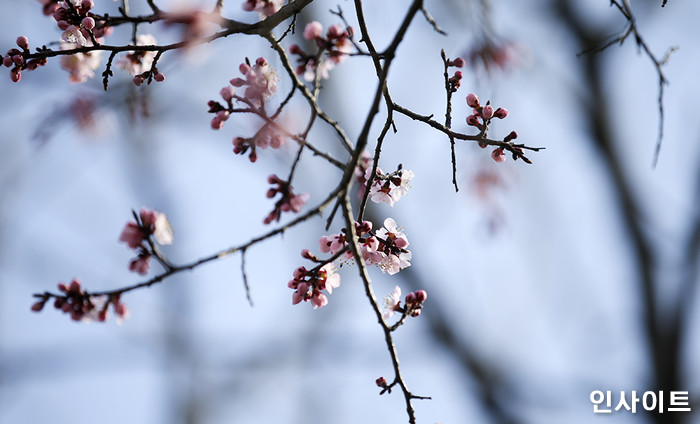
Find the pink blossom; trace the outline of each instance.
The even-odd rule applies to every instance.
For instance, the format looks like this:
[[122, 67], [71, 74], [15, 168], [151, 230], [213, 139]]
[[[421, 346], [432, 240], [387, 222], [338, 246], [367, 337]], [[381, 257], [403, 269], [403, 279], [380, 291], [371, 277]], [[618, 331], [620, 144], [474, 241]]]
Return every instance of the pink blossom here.
[[[84, 82], [89, 79], [95, 77], [95, 71], [99, 68], [102, 51], [91, 51], [93, 52], [77, 53], [61, 56], [61, 67], [70, 73], [69, 80], [74, 83]], [[76, 44], [61, 43], [61, 50], [69, 50], [78, 47]]]
[[304, 30], [303, 37], [308, 40], [313, 40], [321, 36], [323, 29], [322, 24], [316, 21], [312, 21], [306, 25]]
[[401, 300], [401, 288], [397, 285], [391, 293], [384, 298], [384, 308], [385, 310], [383, 316], [385, 320], [393, 316], [394, 312], [397, 311], [400, 306]]
[[[135, 76], [151, 70], [153, 60], [157, 53], [153, 51], [131, 51], [121, 57], [115, 61], [115, 65]], [[139, 34], [136, 39], [136, 46], [153, 46], [157, 44], [155, 38], [149, 34]]]
[[119, 241], [127, 243], [129, 247], [134, 249], [140, 247], [142, 243], [145, 238], [141, 228], [134, 222], [128, 222], [124, 228], [120, 236]]
[[149, 263], [150, 255], [139, 255], [138, 257], [133, 259], [129, 264], [129, 271], [136, 272], [141, 275], [147, 275], [149, 268]]
[[90, 44], [79, 28], [74, 25], [69, 25], [63, 33], [61, 38], [64, 42], [74, 44], [78, 44], [81, 46], [86, 46]]

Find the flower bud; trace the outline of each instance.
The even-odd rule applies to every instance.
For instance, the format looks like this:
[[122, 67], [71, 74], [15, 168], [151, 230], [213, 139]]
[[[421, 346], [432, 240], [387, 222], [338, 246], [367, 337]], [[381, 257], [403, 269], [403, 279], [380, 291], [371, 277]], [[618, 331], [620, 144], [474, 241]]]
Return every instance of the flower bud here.
[[14, 55], [12, 58], [13, 63], [17, 64], [15, 65], [20, 65], [24, 64], [24, 57], [21, 55]]
[[165, 78], [164, 74], [159, 71], [156, 71], [154, 75], [154, 80], [157, 82], [162, 82], [166, 79]]
[[19, 82], [21, 79], [21, 71], [19, 67], [14, 67], [10, 72], [10, 76], [12, 81], [15, 82]]
[[424, 290], [419, 290], [415, 292], [417, 302], [422, 304], [427, 298], [427, 292]]
[[136, 86], [139, 86], [143, 84], [145, 80], [143, 76], [141, 75], [136, 75], [135, 77], [134, 75], [133, 81]]
[[478, 118], [474, 115], [469, 115], [466, 119], [466, 123], [471, 126], [476, 126], [477, 128], [480, 124]]
[[484, 119], [491, 119], [494, 115], [494, 110], [492, 106], [491, 105], [487, 105], [482, 108], [482, 112], [481, 112]]
[[450, 62], [452, 66], [456, 67], [461, 68], [465, 66], [465, 61], [463, 58], [459, 57], [452, 61]]
[[82, 19], [81, 24], [82, 27], [87, 30], [91, 30], [95, 28], [95, 22], [94, 18], [90, 17], [86, 17]]
[[387, 382], [385, 378], [383, 377], [379, 377], [375, 382], [377, 386], [383, 388], [387, 386]]
[[9, 68], [12, 67], [14, 62], [13, 61], [12, 57], [8, 54], [3, 59], [3, 65]]
[[25, 36], [19, 36], [18, 38], [17, 36], [16, 43], [17, 45], [24, 50], [28, 50], [29, 49], [28, 38]]
[[500, 162], [504, 162], [506, 159], [506, 157], [504, 153], [504, 148], [500, 147], [495, 149], [494, 150], [491, 155], [495, 162], [500, 163]]
[[228, 102], [231, 102], [232, 99], [235, 94], [235, 88], [231, 86], [227, 86], [223, 88], [222, 88], [220, 92], [221, 97]]
[[518, 136], [517, 132], [513, 131], [511, 131], [504, 139], [505, 142], [508, 142], [512, 140], [517, 138]]
[[494, 116], [499, 119], [503, 119], [508, 116], [509, 112], [507, 109], [500, 107], [496, 109], [494, 113]]
[[46, 302], [46, 299], [44, 299], [33, 304], [31, 308], [32, 311], [36, 312], [40, 312], [43, 308]]
[[467, 95], [466, 99], [467, 105], [473, 108], [477, 108], [480, 106], [480, 102], [478, 97], [475, 93], [471, 93]]
[[300, 54], [301, 50], [299, 46], [295, 44], [291, 44], [293, 45], [290, 45], [289, 49], [288, 49], [291, 54]]

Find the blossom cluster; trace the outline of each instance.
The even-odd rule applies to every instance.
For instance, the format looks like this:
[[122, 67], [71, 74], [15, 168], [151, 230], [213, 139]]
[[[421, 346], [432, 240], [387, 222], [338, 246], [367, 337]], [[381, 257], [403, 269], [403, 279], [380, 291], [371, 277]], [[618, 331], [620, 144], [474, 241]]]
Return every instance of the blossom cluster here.
[[245, 87], [243, 98], [240, 100], [245, 102], [256, 108], [261, 108], [268, 99], [277, 92], [277, 87], [278, 77], [273, 68], [270, 67], [267, 61], [264, 57], [259, 57], [253, 65], [246, 57], [246, 61], [239, 66], [239, 70], [245, 79], [238, 77], [230, 80], [230, 84], [236, 87]]
[[[111, 304], [119, 322], [123, 319], [128, 318], [129, 312], [125, 304], [121, 303], [119, 295], [102, 295], [94, 296], [83, 290], [81, 286], [81, 282], [77, 279], [73, 279], [70, 284], [58, 283], [58, 289], [64, 295], [55, 296], [54, 307], [70, 315], [74, 321], [106, 321], [109, 307]], [[41, 296], [41, 299], [32, 305], [31, 309], [36, 312], [40, 312], [51, 297], [46, 294]]]
[[310, 301], [314, 309], [328, 305], [328, 298], [322, 291], [332, 294], [332, 289], [340, 286], [340, 276], [336, 273], [332, 263], [327, 263], [308, 270], [302, 266], [296, 269], [293, 274], [293, 278], [288, 283], [288, 287], [295, 290], [293, 294], [293, 304], [297, 304], [303, 301]]
[[53, 11], [52, 16], [56, 21], [59, 28], [63, 31], [62, 40], [68, 43], [84, 46], [92, 45], [98, 39], [110, 34], [114, 30], [102, 22], [97, 22], [89, 12], [95, 5], [94, 0], [82, 0], [74, 5], [71, 0], [66, 0], [57, 2]]
[[[330, 27], [324, 37], [323, 34], [323, 27], [321, 23], [314, 21], [305, 26], [303, 37], [308, 40], [314, 41], [319, 50], [314, 54], [307, 53], [295, 44], [291, 45], [289, 49], [290, 53], [300, 56], [297, 61], [301, 64], [296, 68], [296, 73], [303, 76], [308, 81], [314, 81], [317, 75], [324, 79], [329, 78], [329, 71], [345, 60], [348, 55], [352, 52], [353, 47], [350, 38], [352, 34], [352, 28], [350, 27], [343, 29], [341, 25], [337, 24]], [[328, 56], [327, 60], [322, 59], [323, 52]]]
[[260, 19], [265, 19], [265, 18], [274, 14], [280, 9], [283, 3], [283, 0], [245, 0], [242, 6], [244, 10], [249, 11], [255, 11], [259, 13]]
[[[447, 83], [449, 92], [454, 93], [459, 89], [461, 85], [461, 81], [463, 77], [463, 73], [460, 71], [456, 71], [453, 75], [447, 79]], [[460, 68], [464, 67], [466, 62], [463, 58], [459, 57], [453, 60], [446, 60], [446, 67], [455, 67]]]
[[46, 58], [25, 60], [25, 55], [29, 54], [29, 42], [27, 36], [19, 36], [16, 40], [16, 44], [21, 50], [14, 48], [9, 49], [3, 59], [2, 64], [6, 67], [11, 68], [10, 73], [11, 80], [14, 82], [19, 82], [22, 76], [20, 71], [25, 70], [32, 71], [36, 69], [40, 66], [44, 66], [47, 62]]
[[383, 315], [385, 319], [390, 318], [396, 311], [406, 316], [416, 317], [420, 315], [423, 304], [427, 298], [427, 292], [424, 290], [417, 290], [406, 295], [405, 300], [405, 306], [401, 306], [401, 290], [399, 286], [396, 286], [392, 292], [392, 293], [385, 297], [384, 301], [385, 307], [385, 311]]
[[[467, 105], [473, 108], [472, 114], [466, 117], [466, 121], [468, 125], [476, 127], [484, 134], [488, 129], [490, 123], [493, 118], [503, 119], [508, 116], [509, 112], [507, 109], [501, 107], [494, 109], [488, 101], [485, 105], [481, 105], [479, 97], [473, 93], [469, 93], [466, 98]], [[506, 159], [503, 147], [498, 147], [492, 151], [492, 158], [497, 162], [502, 162]], [[523, 152], [520, 147], [512, 146], [513, 159], [516, 160], [521, 157]], [[516, 131], [512, 131], [502, 140], [507, 143], [518, 137]], [[487, 143], [479, 142], [480, 148], [487, 148]]]
[[279, 221], [281, 217], [281, 213], [290, 211], [298, 213], [308, 200], [310, 196], [308, 193], [296, 194], [293, 193], [293, 189], [289, 182], [282, 180], [274, 174], [273, 174], [268, 177], [268, 183], [276, 186], [269, 189], [266, 194], [268, 198], [274, 198], [278, 193], [283, 196], [276, 202], [273, 210], [265, 217], [264, 222], [265, 224], [269, 224], [273, 221]]
[[149, 271], [149, 260], [155, 252], [151, 239], [151, 235], [158, 244], [165, 245], [172, 244], [173, 240], [173, 233], [166, 215], [160, 212], [143, 207], [138, 215], [134, 212], [135, 221], [128, 222], [124, 228], [120, 236], [119, 241], [126, 243], [130, 248], [138, 250], [137, 257], [131, 260], [129, 264], [129, 270], [144, 275]]
[[[400, 270], [410, 266], [411, 252], [406, 249], [409, 244], [407, 237], [391, 217], [384, 220], [384, 227], [372, 234], [373, 223], [369, 221], [364, 221], [360, 223], [355, 223], [355, 229], [358, 236], [358, 246], [365, 262], [378, 266], [382, 271], [391, 275], [398, 273]], [[319, 244], [321, 252], [334, 255], [347, 247], [348, 239], [345, 229], [341, 233], [320, 237]], [[353, 257], [349, 249], [345, 252], [347, 258]]]
[[[398, 170], [389, 174], [384, 174], [380, 168], [377, 168], [375, 177], [370, 188], [369, 194], [372, 201], [376, 203], [384, 202], [393, 207], [394, 203], [408, 193], [409, 185], [415, 174], [410, 170], [403, 170], [400, 166]], [[371, 168], [366, 170], [365, 181], [369, 180], [371, 173]]]
[[[115, 63], [120, 68], [130, 73], [133, 77], [133, 81], [135, 85], [140, 86], [147, 80], [151, 81], [151, 78], [157, 82], [161, 82], [165, 80], [165, 76], [153, 65], [157, 54], [153, 51], [141, 50], [131, 51], [119, 58]], [[156, 40], [151, 34], [141, 34], [136, 37], [136, 46], [152, 46], [156, 45]]]
[[[222, 88], [219, 93], [226, 104], [213, 100], [208, 101], [209, 113], [215, 114], [210, 123], [211, 129], [220, 130], [233, 112], [250, 112], [258, 115], [266, 121], [254, 136], [247, 138], [238, 136], [233, 139], [233, 153], [238, 154], [245, 154], [249, 151], [249, 159], [252, 163], [257, 161], [257, 153], [256, 148], [265, 148], [270, 147], [274, 149], [280, 148], [287, 141], [285, 136], [272, 122], [267, 122], [268, 118], [263, 107], [265, 103], [277, 91], [277, 76], [272, 68], [268, 64], [265, 58], [259, 57], [252, 66], [247, 58], [239, 67], [239, 71], [243, 74], [245, 79], [237, 77], [230, 80], [230, 84]], [[234, 109], [234, 101], [247, 105], [248, 109]], [[237, 95], [236, 87], [245, 87], [242, 96]]]

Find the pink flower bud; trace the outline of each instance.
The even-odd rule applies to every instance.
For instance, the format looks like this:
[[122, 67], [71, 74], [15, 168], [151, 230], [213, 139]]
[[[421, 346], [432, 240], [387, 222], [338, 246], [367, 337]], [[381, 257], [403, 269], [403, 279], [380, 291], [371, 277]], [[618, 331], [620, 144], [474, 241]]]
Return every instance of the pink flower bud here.
[[277, 184], [281, 182], [282, 182], [276, 174], [270, 174], [272, 175], [268, 176], [267, 182], [270, 184]]
[[12, 61], [17, 65], [21, 65], [24, 64], [24, 57], [20, 55], [15, 55], [12, 57]]
[[229, 111], [225, 110], [224, 110], [217, 112], [216, 116], [219, 120], [224, 121], [228, 120], [228, 119], [230, 115]]
[[211, 120], [210, 127], [214, 130], [218, 130], [222, 128], [223, 126], [223, 121], [219, 118], [218, 114]]
[[505, 142], [508, 142], [512, 140], [517, 138], [518, 136], [517, 132], [513, 131], [511, 131], [504, 139]]
[[495, 110], [494, 115], [496, 118], [503, 119], [508, 116], [509, 112], [507, 109], [500, 107]]
[[452, 61], [452, 66], [456, 67], [461, 68], [465, 66], [465, 61], [463, 58], [459, 57]]
[[235, 78], [231, 80], [230, 79], [230, 84], [235, 87], [239, 87], [243, 86], [247, 84], [246, 81], [240, 78]]
[[139, 86], [143, 84], [145, 80], [143, 76], [141, 75], [136, 75], [135, 77], [134, 75], [133, 81], [136, 86]]
[[341, 26], [339, 25], [341, 24], [337, 24], [332, 26], [328, 29], [328, 36], [331, 38], [338, 38], [344, 35], [345, 31], [343, 31]]
[[28, 38], [25, 36], [19, 36], [18, 38], [17, 36], [16, 43], [17, 45], [24, 50], [28, 50], [29, 49]]
[[154, 75], [154, 80], [157, 82], [162, 82], [166, 79], [165, 78], [164, 74], [158, 71], [156, 71]]
[[13, 61], [12, 57], [8, 54], [3, 59], [3, 65], [9, 68], [12, 67], [14, 62]]
[[277, 193], [279, 191], [273, 188], [270, 188], [266, 193], [266, 197], [269, 198], [274, 198]]
[[478, 118], [474, 115], [469, 115], [466, 119], [466, 123], [471, 126], [476, 126], [477, 128], [480, 124]]
[[70, 284], [69, 288], [68, 289], [68, 293], [80, 294], [81, 290], [81, 285], [79, 280], [77, 279], [73, 279]]
[[480, 106], [480, 102], [478, 97], [475, 93], [471, 93], [467, 95], [466, 99], [467, 105], [473, 108], [477, 108]]
[[387, 386], [387, 382], [385, 378], [383, 377], [379, 377], [375, 382], [377, 386], [383, 388]]
[[[306, 25], [304, 30], [303, 37], [308, 40], [313, 40], [321, 36], [323, 29], [322, 24], [316, 21], [312, 21]], [[291, 53], [291, 48], [290, 51]]]
[[250, 66], [246, 63], [241, 63], [243, 64], [239, 65], [239, 70], [243, 75], [247, 74], [250, 69]]
[[10, 72], [10, 76], [12, 81], [15, 82], [19, 82], [21, 79], [21, 71], [19, 67], [14, 67]]
[[300, 54], [301, 52], [301, 50], [298, 45], [294, 44], [290, 45], [289, 49], [288, 49], [291, 54]]
[[88, 10], [92, 9], [94, 7], [94, 3], [93, 0], [83, 0], [80, 5], [81, 8], [87, 11]]
[[31, 308], [32, 311], [36, 312], [40, 312], [43, 308], [45, 304], [46, 300], [47, 299], [44, 299], [33, 304]]
[[231, 86], [227, 86], [223, 88], [222, 88], [220, 92], [221, 97], [228, 102], [230, 102], [235, 94], [235, 88]]
[[262, 67], [267, 66], [267, 62], [265, 58], [263, 57], [258, 57], [260, 58], [256, 59], [256, 65], [260, 67]]
[[500, 147], [495, 149], [494, 150], [491, 155], [495, 162], [499, 163], [503, 162], [507, 159], [506, 158], [504, 151], [505, 150], [501, 147]]
[[81, 24], [82, 27], [87, 30], [91, 30], [95, 28], [95, 22], [94, 18], [90, 17], [86, 17], [82, 19]]
[[416, 297], [415, 293], [411, 292], [412, 293], [407, 294], [405, 298], [405, 302], [407, 306], [409, 306], [413, 305], [416, 301]]
[[482, 149], [487, 147], [488, 145], [488, 144], [482, 141], [479, 141], [477, 142], [479, 147], [482, 148]]
[[491, 105], [487, 105], [482, 108], [482, 115], [484, 119], [491, 119], [494, 115], [494, 110], [492, 106]]
[[463, 77], [463, 73], [460, 71], [456, 71], [454, 75], [454, 78], [458, 80], [461, 80]]
[[249, 155], [249, 160], [251, 163], [255, 163], [257, 160], [257, 155], [255, 151], [253, 149]]
[[424, 303], [427, 298], [427, 292], [424, 290], [419, 290], [415, 292], [416, 297], [416, 301], [419, 303]]
[[64, 31], [68, 29], [71, 26], [70, 23], [64, 20], [61, 20], [57, 22], [57, 26], [60, 27], [58, 28]]
[[36, 70], [40, 65], [44, 66], [44, 63], [36, 59], [32, 59], [28, 61], [27, 60], [26, 67], [28, 71], [31, 71]]

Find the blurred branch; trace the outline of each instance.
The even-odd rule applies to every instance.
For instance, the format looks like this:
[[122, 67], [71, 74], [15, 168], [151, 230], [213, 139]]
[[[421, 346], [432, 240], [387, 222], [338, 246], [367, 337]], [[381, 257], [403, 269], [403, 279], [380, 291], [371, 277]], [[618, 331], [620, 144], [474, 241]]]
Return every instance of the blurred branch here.
[[[680, 389], [681, 385], [680, 376], [682, 335], [680, 331], [683, 310], [682, 303], [683, 293], [676, 300], [676, 306], [668, 316], [662, 314], [656, 300], [655, 290], [660, 289], [656, 276], [658, 260], [650, 242], [645, 235], [641, 208], [633, 194], [633, 186], [629, 176], [623, 170], [622, 156], [616, 150], [616, 141], [613, 135], [614, 123], [607, 108], [609, 102], [605, 100], [607, 92], [603, 87], [606, 73], [603, 61], [600, 55], [590, 54], [582, 57], [585, 82], [590, 97], [582, 99], [583, 118], [588, 120], [592, 138], [609, 175], [612, 190], [618, 202], [622, 222], [629, 237], [629, 246], [639, 274], [640, 299], [643, 313], [642, 321], [652, 368], [650, 377], [653, 390], [668, 392]], [[591, 45], [599, 34], [589, 27], [589, 22], [573, 10], [571, 3], [565, 0], [556, 0], [556, 9], [568, 30], [580, 45]], [[680, 414], [665, 414], [653, 413], [653, 419], [659, 423], [676, 423], [681, 421]], [[618, 5], [623, 14], [629, 11], [626, 7]]]
[[[622, 15], [627, 21], [627, 27], [623, 34], [611, 40], [602, 46], [586, 50], [579, 54], [594, 53], [601, 52], [614, 44], [618, 43], [622, 45], [630, 35], [634, 35], [635, 41], [638, 46], [652, 62], [658, 76], [658, 100], [659, 122], [657, 140], [653, 160], [653, 165], [655, 168], [660, 152], [663, 138], [664, 118], [664, 110], [663, 103], [664, 87], [668, 82], [663, 72], [662, 68], [667, 62], [672, 54], [678, 47], [672, 47], [668, 49], [662, 58], [658, 58], [654, 55], [646, 42], [640, 33], [636, 24], [636, 19], [632, 11], [629, 0], [611, 0], [611, 6], [615, 6]], [[662, 7], [666, 4], [665, 0]]]

